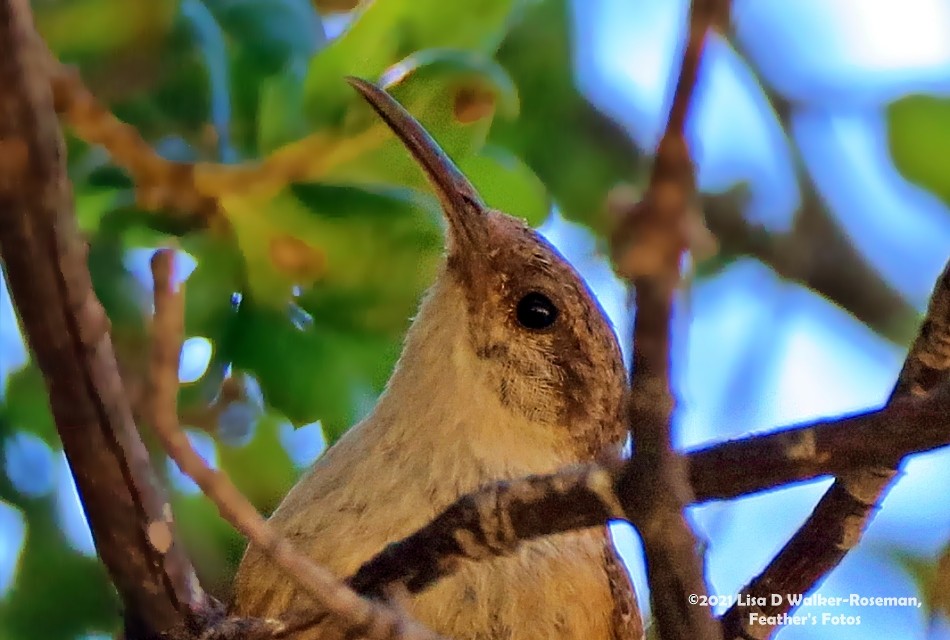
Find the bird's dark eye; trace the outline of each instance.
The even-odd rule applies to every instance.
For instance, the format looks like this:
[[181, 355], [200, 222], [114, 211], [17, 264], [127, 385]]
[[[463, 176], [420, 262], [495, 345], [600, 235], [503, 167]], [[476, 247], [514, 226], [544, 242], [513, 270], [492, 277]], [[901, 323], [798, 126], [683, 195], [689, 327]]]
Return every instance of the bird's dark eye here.
[[530, 292], [519, 301], [516, 310], [516, 316], [519, 323], [525, 328], [537, 330], [549, 328], [558, 318], [558, 309], [548, 297], [538, 292]]

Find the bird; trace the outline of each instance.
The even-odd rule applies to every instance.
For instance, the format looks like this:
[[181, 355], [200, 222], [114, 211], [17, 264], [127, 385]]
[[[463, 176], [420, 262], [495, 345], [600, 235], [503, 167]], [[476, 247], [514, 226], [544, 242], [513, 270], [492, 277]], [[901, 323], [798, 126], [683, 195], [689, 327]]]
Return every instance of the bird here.
[[[460, 497], [485, 485], [526, 475], [553, 473], [566, 466], [620, 455], [628, 433], [625, 418], [627, 376], [617, 339], [606, 314], [582, 278], [552, 244], [522, 220], [487, 206], [471, 183], [425, 129], [389, 93], [366, 80], [346, 78], [399, 139], [423, 171], [440, 204], [446, 223], [446, 251], [441, 266], [409, 326], [397, 364], [373, 410], [326, 450], [300, 478], [269, 518], [270, 526], [316, 562], [345, 579], [386, 546], [416, 531]], [[640, 640], [644, 632], [634, 589], [605, 525], [526, 541], [512, 554], [462, 565], [457, 571], [400, 604], [407, 613], [439, 634], [458, 640]], [[305, 595], [252, 543], [239, 565], [233, 585], [232, 615], [274, 618], [308, 606]], [[311, 627], [290, 636], [294, 640], [317, 640], [320, 631]]]

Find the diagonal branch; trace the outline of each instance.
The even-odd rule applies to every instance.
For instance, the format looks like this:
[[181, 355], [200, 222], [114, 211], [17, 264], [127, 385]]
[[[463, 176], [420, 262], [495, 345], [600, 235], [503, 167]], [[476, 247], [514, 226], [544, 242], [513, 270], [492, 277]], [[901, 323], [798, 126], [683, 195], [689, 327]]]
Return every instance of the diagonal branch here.
[[[292, 544], [273, 529], [223, 472], [210, 468], [196, 452], [179, 426], [177, 414], [178, 371], [183, 335], [184, 313], [183, 294], [174, 287], [172, 274], [173, 252], [164, 250], [156, 253], [152, 260], [155, 314], [153, 323], [152, 352], [150, 367], [153, 426], [165, 449], [183, 472], [192, 478], [217, 507], [223, 517], [265, 553], [309, 594], [324, 612], [332, 615], [331, 624], [339, 624], [346, 637], [359, 637], [374, 640], [437, 640], [438, 636], [388, 606], [362, 598], [324, 569], [296, 550]], [[288, 630], [277, 622], [271, 631], [280, 635]]]
[[[857, 545], [875, 510], [897, 475], [897, 459], [889, 463], [866, 466], [840, 475], [822, 498], [808, 519], [762, 573], [744, 589], [743, 593], [756, 597], [773, 593], [804, 594], [816, 587], [828, 573], [838, 565], [848, 552]], [[888, 403], [894, 407], [909, 397], [924, 397], [936, 387], [946, 382], [950, 368], [950, 261], [934, 288], [925, 319], [906, 359]], [[792, 609], [786, 597], [781, 605], [754, 608], [733, 606], [722, 619], [730, 638], [768, 638], [775, 632], [776, 626], [752, 623], [749, 615], [753, 610], [767, 617], [785, 613]], [[922, 426], [908, 421], [897, 424], [896, 438], [909, 439], [919, 437]]]
[[126, 635], [129, 640], [183, 631], [193, 614], [209, 614], [211, 608], [175, 538], [165, 496], [152, 473], [147, 453], [134, 424], [118, 372], [109, 333], [109, 321], [94, 293], [86, 263], [87, 249], [77, 230], [65, 168], [63, 144], [45, 72], [44, 47], [35, 32], [28, 0], [0, 0], [0, 248], [12, 296], [29, 346], [44, 376], [54, 419], [98, 549], [125, 607]]
[[[774, 234], [745, 218], [742, 205], [732, 196], [712, 196], [704, 200], [705, 219], [709, 229], [718, 238], [723, 253], [749, 255], [772, 267], [780, 276], [799, 282], [840, 306], [888, 340], [903, 345], [912, 337], [910, 333], [919, 321], [919, 312], [899, 292], [885, 281], [874, 267], [858, 250], [828, 208], [809, 173], [792, 134], [794, 104], [761, 82], [762, 88], [777, 117], [792, 154], [795, 175], [801, 196], [800, 206], [791, 229], [784, 233]], [[742, 53], [743, 48], [726, 24], [721, 31], [736, 51]], [[754, 60], [746, 56], [746, 61], [754, 64]]]
[[100, 145], [107, 150], [115, 164], [127, 171], [135, 185], [137, 201], [144, 209], [154, 211], [161, 210], [195, 216], [200, 220], [209, 218], [217, 212], [217, 201], [201, 192], [196, 185], [195, 165], [170, 161], [162, 157], [145, 141], [134, 127], [120, 120], [93, 95], [83, 83], [77, 71], [61, 63], [46, 49], [45, 62], [56, 111], [73, 129], [78, 137], [90, 144]]
[[[627, 212], [611, 240], [616, 269], [633, 285], [636, 310], [633, 333], [632, 384], [628, 403], [630, 427], [635, 447], [634, 458], [621, 475], [618, 486], [625, 513], [637, 527], [643, 541], [652, 603], [660, 637], [665, 640], [721, 638], [721, 630], [708, 609], [689, 605], [689, 594], [706, 594], [702, 561], [696, 552], [698, 544], [682, 512], [689, 502], [691, 493], [685, 466], [672, 447], [671, 429], [674, 401], [670, 383], [670, 329], [675, 295], [680, 282], [680, 264], [687, 245], [687, 208], [696, 195], [694, 172], [684, 132], [706, 38], [711, 25], [722, 19], [722, 7], [712, 0], [692, 0], [690, 7], [688, 37], [667, 125], [658, 147], [648, 190], [642, 201]], [[645, 498], [634, 503], [629, 499], [637, 490]]]
[[[363, 595], [380, 596], [396, 585], [404, 586], [411, 594], [420, 592], [436, 581], [455, 572], [462, 563], [514, 552], [521, 541], [601, 524], [624, 515], [619, 503], [635, 505], [646, 503], [648, 487], [619, 486], [626, 468], [618, 462], [576, 466], [553, 475], [529, 477], [491, 485], [461, 498], [422, 529], [387, 548], [362, 566], [349, 583]], [[905, 456], [950, 445], [950, 384], [923, 398], [902, 399], [882, 409], [831, 420], [823, 420], [711, 446], [685, 455], [695, 496], [692, 504], [722, 499], [730, 499], [808, 479], [850, 471], [860, 466], [894, 464]]]
[[702, 204], [706, 224], [718, 241], [721, 255], [748, 255], [769, 266], [782, 278], [800, 283], [839, 306], [880, 335], [892, 342], [903, 345], [910, 339], [910, 333], [919, 321], [919, 312], [898, 291], [891, 287], [860, 253], [827, 209], [807, 176], [801, 176], [802, 203], [791, 230], [783, 233], [772, 233], [762, 226], [747, 219], [740, 198], [733, 194], [704, 197]]

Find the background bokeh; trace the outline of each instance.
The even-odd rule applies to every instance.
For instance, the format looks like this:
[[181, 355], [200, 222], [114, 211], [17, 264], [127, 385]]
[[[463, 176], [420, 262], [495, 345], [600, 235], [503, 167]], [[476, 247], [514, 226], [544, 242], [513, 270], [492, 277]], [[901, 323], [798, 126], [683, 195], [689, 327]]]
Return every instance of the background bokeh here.
[[[604, 258], [611, 189], [614, 203], [641, 189], [668, 107], [687, 14], [683, 0], [379, 0], [354, 23], [343, 0], [33, 0], [39, 29], [61, 59], [78, 65], [90, 88], [169, 159], [227, 163], [254, 161], [295, 141], [312, 160], [306, 183], [232, 194], [221, 201], [229, 227], [200, 231], [181, 216], [141, 211], [129, 181], [103, 151], [69, 136], [69, 166], [97, 292], [109, 312], [126, 385], [140, 420], [151, 251], [173, 240], [188, 287], [187, 344], [181, 367], [183, 420], [201, 453], [227, 471], [261, 509], [270, 511], [303, 468], [374, 403], [398, 354], [400, 338], [442, 251], [439, 217], [408, 159], [340, 79], [346, 73], [395, 82], [394, 92], [441, 140], [491, 203], [537, 223], [589, 280], [630, 352], [625, 292]], [[731, 32], [712, 38], [703, 65], [689, 135], [698, 165], [702, 209], [717, 249], [699, 227], [694, 263], [676, 322], [677, 441], [684, 448], [799, 421], [881, 405], [888, 396], [935, 279], [950, 253], [950, 2], [946, 0], [735, 0]], [[108, 638], [118, 625], [117, 601], [100, 567], [45, 402], [41, 377], [26, 355], [6, 288], [0, 287], [0, 639]], [[785, 639], [950, 638], [950, 451], [913, 458], [859, 546], [819, 589], [821, 595], [920, 596], [923, 608], [831, 608], [831, 612], [861, 615], [860, 627], [789, 627], [778, 636]], [[829, 484], [819, 482], [690, 511], [705, 545], [712, 594], [735, 594], [779, 550]], [[223, 598], [243, 543], [185, 477], [152, 446], [156, 467], [173, 488], [174, 510], [204, 583]], [[644, 572], [635, 533], [620, 523], [613, 532], [647, 606]]]

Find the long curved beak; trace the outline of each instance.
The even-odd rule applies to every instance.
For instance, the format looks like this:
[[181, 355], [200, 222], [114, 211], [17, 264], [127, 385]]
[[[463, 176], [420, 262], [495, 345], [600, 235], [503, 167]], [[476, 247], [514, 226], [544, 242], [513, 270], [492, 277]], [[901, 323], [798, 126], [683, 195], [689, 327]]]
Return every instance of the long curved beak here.
[[450, 246], [452, 241], [467, 245], [471, 248], [482, 245], [486, 235], [486, 225], [488, 210], [474, 187], [432, 137], [412, 115], [387, 92], [373, 84], [355, 77], [347, 77], [347, 82], [355, 88], [403, 143], [422, 168], [438, 196], [450, 228]]

